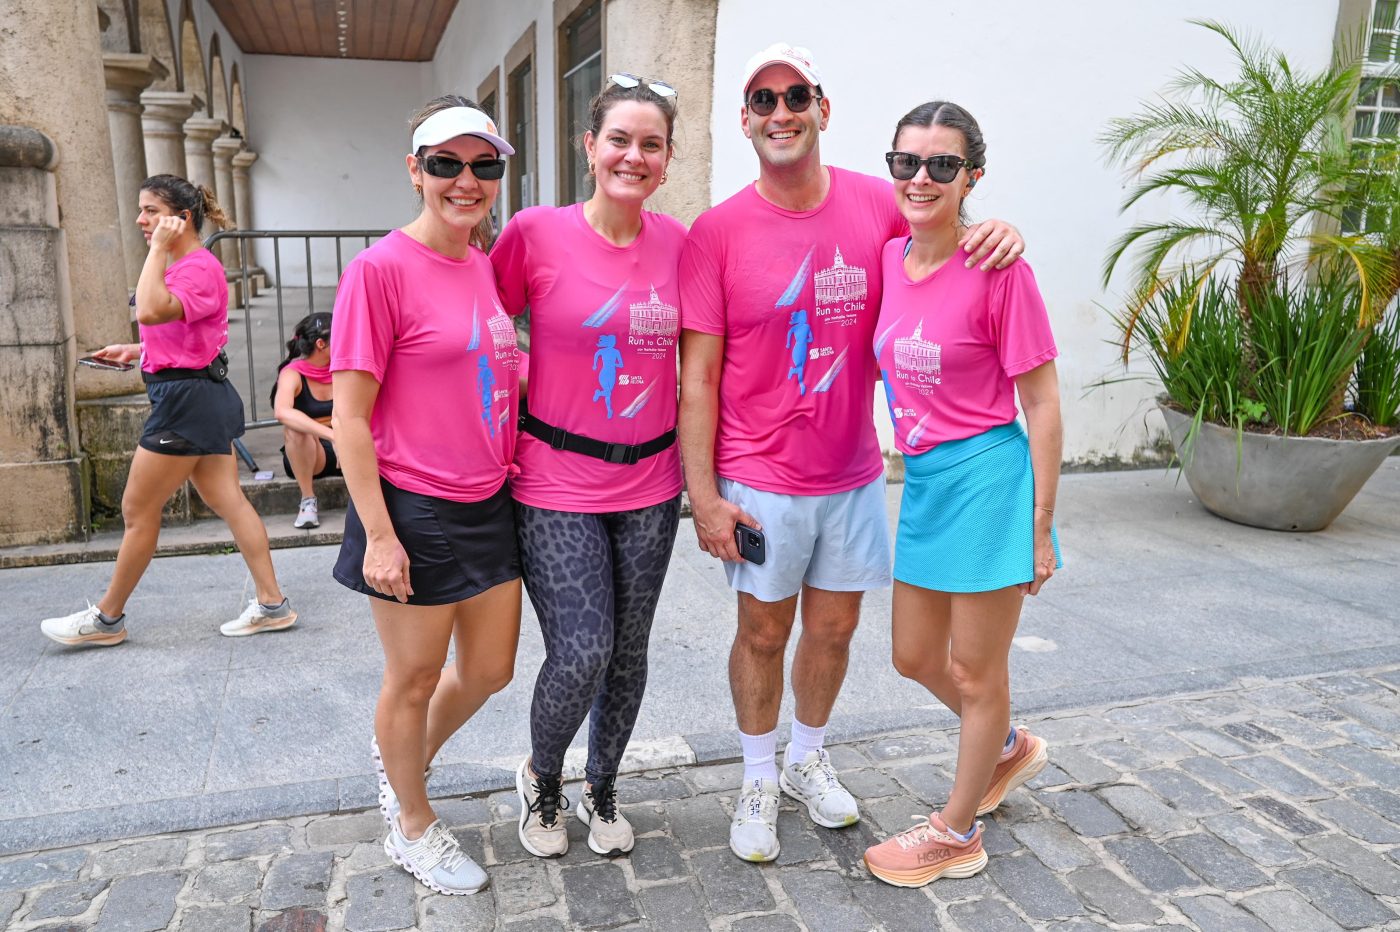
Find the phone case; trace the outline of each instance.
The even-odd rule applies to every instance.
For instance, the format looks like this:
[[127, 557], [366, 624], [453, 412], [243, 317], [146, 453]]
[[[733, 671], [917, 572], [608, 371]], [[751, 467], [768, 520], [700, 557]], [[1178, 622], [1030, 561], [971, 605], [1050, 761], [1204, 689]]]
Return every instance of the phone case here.
[[762, 531], [740, 524], [736, 524], [735, 531], [736, 541], [741, 555], [745, 561], [758, 565], [763, 565], [766, 559], [766, 539]]

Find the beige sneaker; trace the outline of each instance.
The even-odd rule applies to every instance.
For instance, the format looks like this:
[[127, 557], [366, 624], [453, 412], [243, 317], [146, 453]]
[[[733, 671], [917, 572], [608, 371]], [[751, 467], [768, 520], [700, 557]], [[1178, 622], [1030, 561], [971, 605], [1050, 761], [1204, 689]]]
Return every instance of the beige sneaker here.
[[531, 774], [529, 757], [517, 769], [516, 782], [520, 806], [518, 837], [525, 850], [538, 857], [551, 858], [563, 856], [568, 851], [568, 839], [563, 819], [569, 804], [562, 792], [562, 782], [558, 779], [543, 779]]
[[599, 780], [581, 794], [576, 810], [577, 817], [589, 827], [588, 845], [594, 852], [607, 857], [617, 857], [632, 851], [635, 841], [632, 825], [616, 807], [615, 777], [609, 776]]

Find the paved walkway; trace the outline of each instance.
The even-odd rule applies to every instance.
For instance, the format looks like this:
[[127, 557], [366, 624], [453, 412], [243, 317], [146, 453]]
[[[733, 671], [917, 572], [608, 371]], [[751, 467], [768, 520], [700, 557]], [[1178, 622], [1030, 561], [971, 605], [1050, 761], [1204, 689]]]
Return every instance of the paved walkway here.
[[572, 848], [565, 858], [549, 862], [526, 855], [516, 839], [514, 792], [443, 801], [437, 810], [492, 877], [489, 889], [473, 897], [442, 897], [420, 887], [382, 855], [379, 813], [304, 817], [25, 855], [0, 861], [0, 922], [13, 931], [72, 929], [207, 932], [318, 930], [506, 930], [612, 929], [853, 932], [857, 930], [1176, 929], [1236, 932], [1400, 928], [1400, 665], [1276, 682], [1257, 677], [1230, 689], [1141, 702], [1092, 706], [1030, 721], [1050, 743], [1050, 768], [984, 822], [990, 862], [983, 875], [907, 890], [884, 886], [864, 872], [861, 851], [945, 799], [954, 758], [949, 730], [921, 729], [835, 747], [834, 760], [863, 805], [864, 822], [845, 830], [820, 829], [786, 802], [780, 819], [781, 857], [770, 866], [741, 863], [726, 847], [738, 764], [655, 770], [619, 781], [623, 809], [641, 834], [630, 857], [607, 862], [587, 850], [577, 819], [569, 819]]

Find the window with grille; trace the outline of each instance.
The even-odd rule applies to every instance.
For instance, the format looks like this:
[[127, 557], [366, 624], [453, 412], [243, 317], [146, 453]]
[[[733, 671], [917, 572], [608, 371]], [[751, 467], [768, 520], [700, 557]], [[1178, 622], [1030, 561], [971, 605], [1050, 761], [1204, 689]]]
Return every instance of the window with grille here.
[[594, 2], [584, 6], [566, 22], [560, 31], [560, 79], [561, 83], [560, 132], [561, 204], [575, 203], [590, 196], [586, 159], [579, 140], [588, 124], [588, 104], [602, 84], [602, 2]]
[[[1362, 144], [1400, 137], [1400, 81], [1393, 76], [1400, 67], [1400, 0], [1374, 0], [1367, 40], [1362, 86], [1359, 91], [1353, 126], [1353, 139]], [[1343, 228], [1349, 232], [1364, 232], [1379, 228], [1385, 220], [1366, 207], [1348, 210], [1343, 217]]]

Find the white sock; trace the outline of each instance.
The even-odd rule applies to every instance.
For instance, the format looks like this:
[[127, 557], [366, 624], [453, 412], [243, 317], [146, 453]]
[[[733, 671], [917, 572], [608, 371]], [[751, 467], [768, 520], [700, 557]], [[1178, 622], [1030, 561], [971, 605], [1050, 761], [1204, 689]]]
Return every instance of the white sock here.
[[808, 726], [795, 719], [792, 725], [792, 736], [785, 763], [802, 763], [810, 753], [822, 751], [824, 744], [825, 725], [817, 727]]
[[779, 780], [775, 761], [777, 734], [776, 730], [760, 735], [751, 735], [739, 732], [744, 762], [744, 772], [743, 781], [746, 786], [756, 779], [767, 779], [775, 783]]

